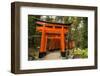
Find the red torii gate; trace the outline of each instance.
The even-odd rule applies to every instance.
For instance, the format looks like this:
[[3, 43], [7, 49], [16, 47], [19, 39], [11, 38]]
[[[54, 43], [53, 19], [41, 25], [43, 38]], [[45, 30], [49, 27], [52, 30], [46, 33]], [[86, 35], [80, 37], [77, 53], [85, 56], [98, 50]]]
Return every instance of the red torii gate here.
[[43, 26], [40, 26], [36, 27], [36, 31], [41, 32], [42, 33], [41, 40], [40, 48], [39, 53], [39, 58], [41, 58], [45, 56], [46, 55], [46, 51], [47, 43], [48, 39], [51, 39], [54, 44], [54, 42], [57, 43], [58, 39], [60, 41], [61, 55], [63, 57], [65, 57], [65, 50], [66, 46], [65, 39], [65, 34], [67, 34], [69, 30], [69, 25], [72, 25], [70, 24], [65, 24], [57, 23], [53, 23], [42, 21], [37, 21], [36, 23], [41, 25]]

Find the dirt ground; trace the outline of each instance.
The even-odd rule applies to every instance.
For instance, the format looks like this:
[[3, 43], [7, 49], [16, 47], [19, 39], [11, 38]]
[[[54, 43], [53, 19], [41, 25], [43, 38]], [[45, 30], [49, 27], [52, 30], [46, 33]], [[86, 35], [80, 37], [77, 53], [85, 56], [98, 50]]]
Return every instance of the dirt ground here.
[[43, 59], [44, 60], [54, 60], [61, 59], [61, 56], [59, 51], [56, 51], [52, 52], [48, 52], [50, 53], [46, 55]]
[[31, 49], [30, 47], [29, 52], [30, 50], [29, 55], [30, 55], [35, 58], [33, 59], [29, 59], [30, 60], [34, 60], [34, 59], [37, 60], [53, 60], [62, 59], [61, 55], [60, 50], [55, 50], [51, 52], [52, 51], [47, 52], [46, 56], [44, 56], [44, 57], [40, 59], [38, 58], [39, 56], [39, 51], [34, 51], [32, 47]]

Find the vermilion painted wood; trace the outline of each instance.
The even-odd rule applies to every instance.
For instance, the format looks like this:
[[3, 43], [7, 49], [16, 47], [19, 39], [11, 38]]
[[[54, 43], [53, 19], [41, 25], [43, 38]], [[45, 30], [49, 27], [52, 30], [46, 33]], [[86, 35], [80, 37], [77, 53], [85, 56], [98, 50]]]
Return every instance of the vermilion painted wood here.
[[[42, 52], [46, 52], [46, 50], [48, 39], [51, 39], [52, 40], [52, 44], [49, 46], [53, 46], [52, 49], [53, 49], [57, 47], [55, 44], [57, 41], [58, 38], [60, 40], [60, 44], [61, 52], [65, 52], [65, 34], [68, 33], [69, 29], [67, 26], [63, 26], [58, 24], [52, 24], [51, 22], [51, 24], [43, 22], [38, 21], [38, 22], [35, 23], [39, 24], [44, 26], [40, 26], [36, 27], [36, 29], [37, 31], [42, 32], [41, 42], [40, 49], [41, 54]], [[60, 27], [55, 27], [58, 26]], [[52, 27], [49, 27], [50, 26]], [[66, 27], [68, 28], [65, 28]]]

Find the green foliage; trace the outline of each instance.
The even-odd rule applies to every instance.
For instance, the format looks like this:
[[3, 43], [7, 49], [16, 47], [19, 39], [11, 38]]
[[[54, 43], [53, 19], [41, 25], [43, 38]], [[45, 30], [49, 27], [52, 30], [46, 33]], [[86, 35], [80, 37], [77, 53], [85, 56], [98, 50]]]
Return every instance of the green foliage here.
[[87, 44], [88, 40], [88, 22], [87, 24], [88, 20], [87, 17], [76, 17], [78, 18], [74, 18], [73, 23], [71, 29], [72, 27], [71, 31], [71, 35], [74, 40], [75, 40], [75, 44], [77, 48], [83, 48], [81, 49], [88, 48], [88, 42]]
[[73, 54], [75, 58], [78, 54], [79, 58], [87, 58], [88, 56], [88, 49], [86, 47], [85, 49], [75, 48]]
[[82, 58], [87, 58], [88, 56], [88, 49], [86, 48], [87, 49], [83, 49], [81, 55]]
[[28, 18], [28, 35], [30, 36], [35, 34], [36, 32], [36, 24], [34, 18], [33, 20], [34, 16], [29, 15]]
[[83, 48], [88, 48], [88, 28], [87, 24], [88, 26], [87, 19], [88, 18], [83, 18], [84, 27], [82, 28], [81, 32], [82, 38], [81, 36], [82, 41], [81, 39], [82, 44], [81, 42], [81, 48], [85, 49]]
[[28, 43], [29, 47], [34, 47], [34, 49], [38, 49], [36, 48], [37, 46], [37, 41], [36, 43], [37, 38], [33, 36], [39, 34], [40, 34], [40, 33], [36, 31], [36, 25], [37, 27], [36, 20], [35, 19], [40, 17], [41, 16], [36, 16], [28, 15]]

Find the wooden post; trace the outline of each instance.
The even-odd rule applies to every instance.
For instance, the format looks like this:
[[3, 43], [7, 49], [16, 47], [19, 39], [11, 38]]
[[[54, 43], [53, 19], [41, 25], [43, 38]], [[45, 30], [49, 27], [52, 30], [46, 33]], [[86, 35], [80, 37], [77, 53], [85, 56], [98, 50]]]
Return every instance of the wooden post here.
[[44, 46], [44, 52], [46, 52], [47, 42], [47, 35], [45, 35], [44, 41], [45, 39], [44, 43], [45, 41]]
[[46, 39], [45, 34], [45, 25], [44, 23], [42, 33], [41, 42], [39, 54], [39, 58], [41, 58], [45, 56], [46, 55], [45, 44], [45, 37]]
[[65, 43], [64, 40], [65, 42], [64, 38], [65, 40], [64, 35], [64, 27], [62, 25], [61, 36], [61, 56], [64, 57], [65, 57]]

